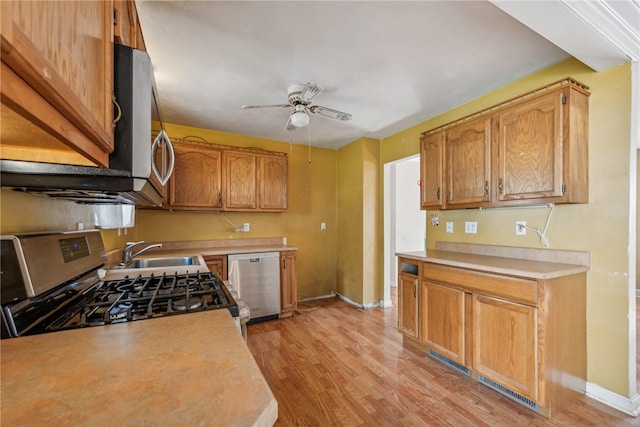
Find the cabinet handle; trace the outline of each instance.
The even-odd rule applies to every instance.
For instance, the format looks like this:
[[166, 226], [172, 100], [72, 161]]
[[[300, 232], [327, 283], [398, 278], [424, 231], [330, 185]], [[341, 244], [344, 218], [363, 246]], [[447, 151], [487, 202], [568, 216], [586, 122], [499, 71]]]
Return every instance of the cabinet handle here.
[[219, 206], [222, 206], [222, 199], [221, 192], [219, 192], [218, 203]]
[[503, 194], [503, 180], [501, 177], [498, 182], [498, 187], [500, 195], [501, 194]]
[[487, 179], [485, 182], [484, 193], [485, 193], [485, 197], [488, 197], [489, 195], [489, 183]]
[[[164, 129], [162, 129], [155, 139], [152, 145], [152, 154], [151, 152], [152, 160], [151, 165], [154, 173], [163, 187], [168, 181], [173, 172], [174, 166], [175, 155], [172, 144]], [[167, 170], [161, 173], [156, 162], [157, 158], [157, 152], [161, 143], [164, 144], [162, 154], [162, 168], [164, 169], [166, 163], [164, 162], [168, 161]], [[167, 155], [169, 159], [165, 159]]]
[[414, 281], [413, 286], [413, 292], [415, 298], [417, 295], [417, 281]]
[[436, 199], [439, 200], [440, 200], [440, 193], [441, 191], [439, 187], [437, 190], [437, 195]]

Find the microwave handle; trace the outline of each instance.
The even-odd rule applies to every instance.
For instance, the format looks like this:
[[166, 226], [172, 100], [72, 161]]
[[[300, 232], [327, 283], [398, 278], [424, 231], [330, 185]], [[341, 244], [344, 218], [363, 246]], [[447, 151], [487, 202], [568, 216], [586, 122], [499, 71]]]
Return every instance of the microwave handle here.
[[[153, 143], [151, 152], [152, 160], [151, 164], [154, 173], [163, 187], [168, 181], [173, 172], [175, 155], [172, 144], [164, 129], [162, 129], [155, 139]], [[164, 175], [160, 173], [157, 163], [157, 153], [159, 146], [161, 142], [164, 142], [165, 146], [168, 150], [169, 157], [168, 160], [169, 164], [168, 169]]]

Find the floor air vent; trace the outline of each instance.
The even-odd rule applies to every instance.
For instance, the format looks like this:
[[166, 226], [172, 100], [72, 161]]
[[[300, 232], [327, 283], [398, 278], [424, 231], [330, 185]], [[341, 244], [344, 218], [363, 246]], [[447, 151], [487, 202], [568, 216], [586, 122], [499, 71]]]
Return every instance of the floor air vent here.
[[542, 413], [539, 406], [533, 401], [503, 386], [481, 375], [477, 375], [477, 380], [487, 386], [497, 391], [505, 396], [514, 400], [524, 405], [529, 408], [538, 413]]
[[428, 350], [428, 354], [434, 358], [444, 363], [458, 371], [468, 376], [472, 375], [471, 374], [470, 370], [462, 365], [449, 359], [446, 357], [432, 350]]

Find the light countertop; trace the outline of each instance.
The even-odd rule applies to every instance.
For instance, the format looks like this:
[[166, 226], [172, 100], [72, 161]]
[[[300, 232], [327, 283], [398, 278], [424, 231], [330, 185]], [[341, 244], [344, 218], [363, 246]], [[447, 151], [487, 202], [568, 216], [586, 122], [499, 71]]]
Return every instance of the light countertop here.
[[169, 425], [272, 426], [277, 418], [277, 402], [231, 318], [227, 309], [185, 314], [4, 340], [0, 342], [2, 355], [1, 410], [2, 423], [8, 425]]
[[550, 279], [589, 271], [590, 259], [588, 252], [499, 246], [451, 243], [438, 243], [435, 250], [400, 252], [396, 256], [426, 262], [487, 272], [517, 276], [536, 279]]

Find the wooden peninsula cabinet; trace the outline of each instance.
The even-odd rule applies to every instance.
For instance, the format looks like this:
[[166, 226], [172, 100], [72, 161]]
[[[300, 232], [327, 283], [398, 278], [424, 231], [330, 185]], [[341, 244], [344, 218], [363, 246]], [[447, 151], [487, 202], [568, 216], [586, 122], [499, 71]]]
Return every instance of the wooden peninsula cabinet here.
[[292, 316], [297, 308], [297, 278], [296, 261], [297, 251], [282, 251], [280, 254], [280, 263], [281, 309], [280, 318]]
[[423, 133], [421, 137], [421, 209], [452, 209], [531, 205], [553, 203], [588, 203], [588, 87], [568, 78], [445, 125]]
[[417, 339], [419, 334], [418, 313], [420, 266], [422, 264], [414, 260], [402, 258], [398, 258], [398, 269], [399, 273], [398, 280], [398, 327], [399, 331], [408, 336]]
[[35, 161], [55, 163], [108, 166], [109, 154], [114, 148], [113, 129], [113, 46], [112, 42], [113, 20], [112, 4], [108, 1], [51, 2], [47, 1], [1, 1], [0, 5], [2, 54], [0, 88], [2, 103], [2, 159]]
[[404, 271], [399, 271], [399, 305], [398, 312], [399, 330], [407, 343], [412, 343], [437, 359], [531, 409], [548, 417], [560, 411], [586, 391], [586, 273], [590, 262], [588, 253], [581, 252], [449, 243], [443, 243], [439, 250], [397, 254], [403, 262], [420, 263], [420, 286], [418, 294], [418, 336], [407, 324], [407, 316], [414, 311], [414, 302], [404, 288], [412, 284]]

